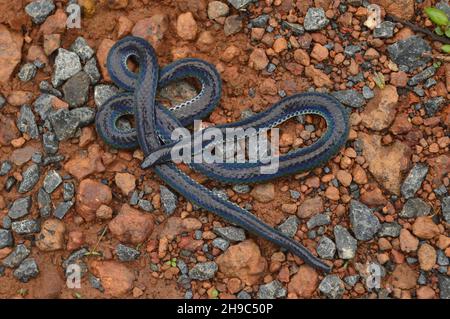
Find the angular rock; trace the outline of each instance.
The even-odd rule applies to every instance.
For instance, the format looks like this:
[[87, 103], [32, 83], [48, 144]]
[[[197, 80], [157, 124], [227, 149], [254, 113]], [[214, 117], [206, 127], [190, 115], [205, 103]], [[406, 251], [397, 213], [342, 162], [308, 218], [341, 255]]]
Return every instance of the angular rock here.
[[87, 102], [89, 93], [89, 86], [92, 79], [83, 71], [81, 71], [76, 74], [66, 81], [62, 87], [62, 90], [64, 94], [64, 100], [68, 103], [70, 107], [78, 107], [82, 106]]
[[202, 281], [214, 278], [215, 274], [218, 270], [218, 265], [214, 262], [206, 262], [204, 263], [197, 263], [193, 268], [189, 270], [189, 277], [194, 280], [198, 280]]
[[60, 219], [60, 220], [64, 218], [66, 214], [67, 214], [74, 204], [74, 202], [72, 201], [61, 201], [56, 207], [53, 214], [56, 218]]
[[88, 44], [84, 38], [80, 36], [73, 42], [70, 48], [71, 51], [76, 53], [79, 57], [82, 63], [84, 63], [93, 57], [94, 53], [94, 51]]
[[407, 199], [412, 198], [420, 187], [428, 172], [429, 166], [424, 164], [420, 163], [414, 166], [408, 174], [403, 183], [401, 187], [401, 192], [403, 196]]
[[387, 49], [392, 61], [398, 65], [402, 65], [406, 66], [412, 70], [419, 67], [424, 66], [430, 59], [430, 57], [422, 57], [423, 53], [431, 51], [431, 47], [425, 40], [418, 36], [412, 36], [406, 39], [398, 41], [387, 48]]
[[308, 220], [307, 225], [308, 229], [312, 229], [316, 227], [322, 226], [330, 224], [331, 220], [329, 215], [327, 214], [319, 214], [315, 215]]
[[39, 133], [35, 117], [33, 113], [28, 105], [23, 105], [20, 110], [20, 112], [19, 116], [17, 120], [17, 128], [23, 133], [24, 133], [28, 134], [31, 138], [35, 139], [39, 137]]
[[119, 260], [124, 262], [128, 262], [133, 261], [138, 259], [140, 255], [139, 251], [131, 247], [126, 246], [122, 244], [118, 244], [116, 247], [115, 252]]
[[399, 214], [400, 217], [405, 218], [412, 218], [420, 216], [425, 216], [429, 215], [431, 210], [431, 206], [429, 205], [421, 199], [419, 198], [411, 198], [406, 201], [406, 202], [403, 208]]
[[381, 237], [391, 237], [395, 238], [399, 236], [402, 228], [402, 226], [396, 222], [386, 223], [386, 222], [380, 225], [382, 226], [378, 232], [378, 236]]
[[95, 57], [94, 57], [89, 60], [86, 63], [83, 68], [83, 71], [89, 76], [91, 85], [92, 84], [94, 84], [98, 83], [101, 77], [100, 71], [99, 71]]
[[40, 225], [38, 221], [37, 220], [27, 219], [29, 220], [24, 220], [13, 222], [11, 226], [12, 231], [20, 235], [24, 235], [34, 233], [38, 233], [40, 230]]
[[320, 258], [327, 259], [333, 259], [336, 252], [336, 246], [334, 242], [329, 238], [325, 236], [322, 236], [319, 241], [316, 249], [317, 253], [320, 257]]
[[353, 238], [346, 228], [339, 225], [336, 225], [334, 229], [335, 242], [339, 257], [343, 259], [351, 259], [355, 257], [357, 246], [357, 240]]
[[61, 176], [59, 175], [57, 171], [53, 170], [50, 170], [44, 178], [43, 187], [47, 193], [51, 193], [61, 184], [62, 180]]
[[4, 229], [0, 229], [0, 249], [2, 249], [6, 247], [10, 247], [13, 245], [14, 241], [11, 231]]
[[55, 7], [53, 0], [35, 0], [29, 4], [25, 7], [25, 11], [32, 19], [35, 24], [42, 24], [53, 11], [54, 11]]
[[10, 31], [7, 27], [0, 23], [0, 46], [3, 50], [0, 50], [0, 85], [8, 82], [12, 73], [21, 60], [21, 53], [23, 42], [23, 38], [20, 34]]
[[118, 262], [112, 261], [94, 261], [90, 264], [90, 268], [93, 274], [99, 278], [104, 289], [106, 294], [113, 297], [121, 297], [123, 296], [132, 290], [135, 277], [134, 272], [124, 265]]
[[389, 127], [392, 123], [395, 118], [397, 104], [399, 96], [398, 96], [396, 87], [387, 84], [383, 90], [376, 88], [374, 91], [374, 98], [370, 100], [361, 115], [363, 125], [371, 129], [376, 131], [380, 131]]
[[20, 193], [25, 193], [33, 189], [33, 188], [39, 180], [40, 174], [40, 170], [38, 165], [36, 164], [32, 164], [24, 171], [22, 175], [23, 179], [19, 186], [18, 191]]
[[371, 240], [378, 231], [380, 227], [380, 223], [378, 219], [367, 206], [353, 199], [350, 203], [350, 218], [352, 229], [354, 233], [356, 238], [363, 241]]
[[23, 65], [22, 66], [18, 74], [18, 78], [23, 82], [27, 82], [32, 80], [36, 75], [37, 71], [37, 67], [32, 63], [27, 63]]
[[344, 284], [342, 280], [336, 275], [327, 275], [321, 282], [318, 287], [319, 291], [325, 295], [327, 297], [331, 299], [338, 299], [342, 298], [342, 296], [345, 290]]
[[166, 187], [162, 185], [160, 185], [160, 190], [161, 202], [163, 206], [166, 215], [172, 215], [174, 212], [176, 208], [178, 203], [178, 199], [176, 195]]
[[263, 285], [260, 285], [259, 290], [257, 295], [258, 299], [273, 299], [282, 298], [286, 296], [286, 290], [283, 286], [278, 280], [275, 280], [271, 282]]
[[43, 134], [42, 138], [42, 142], [44, 150], [47, 154], [55, 154], [58, 152], [59, 146], [59, 142], [55, 133], [48, 131]]
[[329, 21], [326, 16], [323, 8], [317, 8], [311, 7], [313, 8], [309, 8], [306, 14], [304, 21], [304, 27], [306, 31], [316, 31], [320, 30], [324, 28], [328, 25]]
[[37, 264], [34, 258], [29, 258], [24, 260], [16, 270], [14, 270], [13, 274], [15, 278], [24, 283], [26, 283], [31, 279], [36, 278], [39, 274], [39, 269]]
[[50, 195], [42, 188], [40, 188], [37, 197], [40, 215], [42, 217], [49, 217], [51, 213], [52, 208], [52, 204]]
[[8, 255], [4, 260], [3, 258], [2, 264], [6, 267], [11, 268], [15, 268], [20, 265], [20, 264], [23, 260], [29, 256], [30, 252], [30, 251], [26, 246], [22, 244], [18, 244], [15, 248], [13, 252]]
[[132, 208], [128, 204], [124, 204], [121, 208], [118, 215], [109, 223], [109, 228], [113, 236], [120, 240], [122, 242], [126, 242], [134, 244], [139, 244], [146, 240], [153, 230], [154, 224], [153, 217], [149, 214], [145, 214], [138, 211]]
[[253, 1], [251, 0], [227, 0], [234, 8], [239, 9], [237, 10], [243, 9], [249, 4]]
[[435, 74], [436, 70], [437, 69], [433, 66], [432, 66], [425, 69], [414, 76], [408, 81], [408, 85], [410, 86], [414, 86], [422, 82], [431, 77]]
[[292, 238], [296, 234], [299, 222], [298, 218], [295, 216], [289, 216], [283, 223], [278, 226], [278, 228], [281, 232], [287, 236]]
[[366, 103], [365, 99], [363, 95], [357, 91], [352, 89], [348, 89], [350, 90], [346, 90], [336, 91], [331, 94], [336, 98], [343, 104], [347, 106], [349, 106], [353, 108], [359, 108], [365, 105]]
[[54, 73], [52, 79], [52, 83], [54, 87], [59, 87], [62, 83], [81, 71], [82, 67], [80, 60], [77, 54], [62, 48], [60, 48], [57, 55], [55, 59], [55, 66]]
[[13, 220], [19, 219], [29, 214], [30, 209], [32, 204], [32, 200], [30, 195], [25, 197], [21, 198], [15, 200], [12, 205], [8, 212], [8, 216]]
[[223, 238], [231, 242], [240, 242], [245, 240], [246, 238], [245, 232], [242, 228], [238, 228], [233, 226], [229, 226], [227, 227], [214, 227], [213, 229], [214, 233]]

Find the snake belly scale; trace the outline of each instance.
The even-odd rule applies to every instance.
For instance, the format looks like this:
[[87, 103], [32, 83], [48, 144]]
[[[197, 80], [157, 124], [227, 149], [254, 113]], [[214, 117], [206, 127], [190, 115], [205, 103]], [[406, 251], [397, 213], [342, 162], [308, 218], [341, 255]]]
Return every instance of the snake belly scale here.
[[[97, 131], [107, 144], [117, 149], [131, 149], [140, 147], [147, 159], [158, 154], [151, 164], [155, 173], [173, 189], [191, 202], [243, 228], [276, 244], [301, 258], [314, 268], [329, 272], [331, 268], [299, 243], [276, 229], [268, 225], [243, 208], [211, 191], [182, 172], [168, 157], [172, 143], [171, 134], [174, 128], [192, 126], [194, 119], [199, 120], [209, 115], [219, 102], [221, 94], [221, 78], [213, 65], [198, 59], [182, 59], [160, 69], [155, 52], [151, 45], [143, 39], [135, 37], [126, 37], [116, 43], [109, 52], [107, 66], [111, 79], [125, 92], [114, 96], [105, 102], [97, 113], [96, 120]], [[193, 169], [217, 181], [237, 184], [263, 182], [276, 178], [310, 170], [324, 164], [340, 150], [347, 140], [349, 130], [347, 113], [343, 107], [334, 97], [321, 93], [302, 93], [283, 98], [267, 110], [240, 121], [215, 127], [223, 129], [230, 127], [265, 129], [273, 127], [295, 116], [305, 114], [315, 114], [324, 118], [328, 129], [317, 141], [310, 145], [279, 156], [279, 170], [272, 174], [260, 174], [261, 163], [190, 163]], [[157, 90], [171, 82], [194, 77], [201, 85], [201, 89], [197, 96], [171, 108], [167, 108], [156, 101]], [[122, 129], [117, 126], [117, 120], [124, 115], [133, 115], [135, 120], [135, 129]], [[139, 63], [139, 70], [136, 74], [128, 69], [127, 62], [130, 57], [134, 57]]]

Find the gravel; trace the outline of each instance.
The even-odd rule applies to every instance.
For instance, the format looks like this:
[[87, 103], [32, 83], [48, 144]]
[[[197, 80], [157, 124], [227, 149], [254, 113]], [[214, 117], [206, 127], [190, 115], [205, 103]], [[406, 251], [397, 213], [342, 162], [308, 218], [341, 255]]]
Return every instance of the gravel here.
[[[10, 247], [13, 245], [14, 241], [11, 231], [4, 229], [0, 229], [0, 249], [2, 249], [6, 247]], [[4, 222], [3, 223], [4, 225]]]
[[359, 108], [365, 105], [366, 101], [363, 95], [357, 91], [352, 89], [348, 89], [350, 90], [344, 90], [332, 92], [332, 95], [337, 99], [343, 104], [347, 106], [349, 106], [353, 108]]
[[89, 272], [88, 279], [88, 280], [90, 284], [93, 288], [98, 290], [103, 293], [104, 291], [104, 289], [102, 285], [101, 280], [90, 273]]
[[40, 170], [38, 165], [36, 164], [32, 164], [22, 173], [22, 177], [23, 179], [19, 186], [18, 191], [20, 193], [25, 193], [33, 189], [33, 188], [39, 180], [40, 176]]
[[408, 199], [414, 196], [417, 191], [420, 187], [428, 172], [429, 167], [427, 165], [419, 163], [414, 166], [409, 173], [405, 179], [401, 187], [401, 192], [404, 197]]
[[334, 242], [329, 238], [325, 236], [321, 237], [318, 243], [316, 250], [319, 256], [324, 259], [333, 259], [336, 252], [336, 246]]
[[378, 232], [378, 236], [381, 237], [392, 237], [394, 238], [399, 237], [402, 226], [396, 222], [392, 222], [390, 223], [385, 223], [381, 224], [381, 227], [379, 231]]
[[304, 26], [305, 30], [310, 31], [316, 31], [320, 30], [324, 28], [328, 25], [329, 21], [326, 17], [325, 12], [322, 8], [309, 8], [306, 14], [304, 21]]
[[299, 222], [298, 218], [295, 216], [289, 216], [283, 223], [278, 226], [278, 228], [281, 232], [287, 236], [292, 238], [296, 234]]
[[259, 16], [251, 20], [250, 19], [250, 23], [251, 27], [256, 28], [264, 28], [266, 27], [269, 20], [269, 15], [265, 14], [263, 14]]
[[358, 281], [359, 281], [360, 277], [359, 275], [352, 275], [344, 277], [344, 282], [351, 287], [355, 286]]
[[51, 215], [52, 205], [51, 198], [49, 194], [44, 188], [40, 188], [37, 197], [40, 215], [42, 217], [48, 217]]
[[79, 57], [76, 53], [67, 50], [62, 48], [60, 48], [57, 55], [55, 59], [54, 73], [52, 79], [52, 85], [55, 87], [59, 87], [62, 83], [81, 71], [82, 67]]
[[75, 193], [75, 187], [73, 183], [71, 182], [65, 182], [63, 185], [63, 197], [64, 201], [69, 201], [74, 197]]
[[49, 170], [43, 181], [43, 186], [46, 192], [50, 194], [62, 183], [62, 179], [58, 172], [54, 170]]
[[403, 207], [403, 208], [399, 214], [400, 217], [405, 218], [412, 218], [422, 216], [426, 216], [430, 214], [431, 210], [431, 206], [419, 198], [411, 198], [406, 201], [406, 202]]
[[320, 292], [324, 294], [327, 298], [334, 299], [338, 299], [342, 298], [342, 296], [345, 290], [344, 286], [344, 282], [336, 275], [327, 275], [320, 283], [318, 288]]
[[89, 87], [91, 82], [91, 79], [88, 74], [83, 71], [81, 71], [66, 81], [62, 87], [62, 89], [64, 96], [64, 100], [68, 103], [70, 107], [79, 107], [84, 105], [88, 100], [89, 91]]
[[436, 68], [434, 66], [430, 66], [417, 74], [411, 78], [409, 79], [408, 84], [410, 86], [414, 86], [428, 79], [433, 76], [436, 72]]
[[53, 110], [52, 104], [52, 100], [56, 98], [56, 96], [55, 95], [47, 94], [41, 94], [33, 103], [33, 107], [36, 112], [37, 112], [42, 120], [46, 120]]
[[53, 214], [56, 218], [61, 219], [63, 219], [67, 213], [71, 208], [74, 204], [74, 202], [72, 201], [63, 201], [57, 205]]
[[24, 283], [26, 283], [31, 279], [37, 277], [39, 274], [39, 270], [38, 266], [36, 262], [33, 258], [28, 258], [23, 261], [20, 265], [13, 273], [14, 277], [18, 279], [20, 281]]
[[439, 287], [440, 291], [440, 298], [443, 299], [450, 299], [450, 277], [445, 275], [439, 275], [438, 278]]
[[283, 286], [278, 280], [275, 280], [271, 282], [263, 285], [260, 285], [259, 290], [257, 294], [257, 298], [260, 299], [271, 299], [282, 298], [286, 296], [287, 292], [285, 288]]
[[116, 247], [115, 252], [119, 260], [123, 262], [128, 262], [133, 261], [138, 259], [140, 255], [139, 251], [131, 247], [126, 246], [122, 244], [118, 244]]
[[13, 232], [14, 232], [20, 235], [30, 234], [34, 233], [38, 233], [40, 230], [40, 225], [39, 221], [31, 219], [27, 219], [25, 220], [17, 221], [12, 223], [11, 227]]
[[100, 84], [95, 86], [94, 91], [94, 99], [96, 106], [100, 108], [108, 99], [115, 95], [119, 93], [119, 89], [116, 86], [112, 85], [102, 84]]
[[322, 214], [317, 214], [310, 218], [307, 223], [306, 226], [307, 224], [308, 229], [313, 229], [313, 228], [321, 226], [330, 224], [331, 220], [329, 215], [328, 214], [320, 213]]
[[412, 70], [425, 65], [430, 59], [430, 57], [422, 57], [423, 53], [431, 51], [431, 47], [425, 40], [418, 36], [412, 36], [406, 39], [398, 41], [387, 48], [389, 54], [391, 59], [395, 63], [400, 66], [405, 66]]
[[350, 203], [350, 209], [349, 216], [350, 214], [351, 227], [355, 235], [358, 240], [366, 241], [371, 240], [378, 231], [380, 227], [380, 223], [378, 219], [369, 208], [365, 205], [353, 199]]
[[447, 100], [444, 97], [438, 96], [427, 100], [424, 104], [425, 109], [428, 116], [434, 116], [436, 112], [438, 112], [442, 106], [446, 103]]
[[213, 232], [217, 235], [231, 242], [240, 242], [245, 240], [246, 238], [245, 231], [241, 228], [236, 227], [232, 226], [228, 226], [226, 227], [215, 227], [213, 228]]
[[8, 174], [11, 170], [12, 169], [12, 165], [10, 161], [5, 160], [5, 161], [2, 162], [0, 166], [0, 176], [4, 176]]
[[31, 17], [32, 21], [36, 24], [42, 24], [53, 11], [54, 11], [55, 7], [53, 0], [36, 0], [28, 4], [25, 8], [25, 12]]
[[27, 196], [25, 197], [16, 199], [13, 203], [11, 207], [8, 212], [8, 216], [13, 220], [19, 219], [29, 214], [31, 208], [32, 202], [31, 196]]
[[18, 78], [23, 82], [27, 82], [32, 80], [36, 75], [37, 71], [37, 67], [32, 63], [27, 63], [23, 65], [22, 66], [18, 74]]
[[229, 3], [235, 8], [239, 10], [244, 8], [254, 0], [228, 0]]
[[220, 238], [215, 238], [212, 242], [212, 246], [217, 248], [223, 251], [226, 251], [228, 248], [230, 244], [231, 243], [227, 240], [219, 237]]
[[36, 139], [39, 137], [39, 133], [38, 126], [37, 127], [35, 116], [31, 109], [28, 105], [22, 105], [20, 109], [20, 112], [17, 121], [17, 128], [23, 133], [25, 133], [29, 135], [32, 139]]
[[204, 263], [199, 263], [194, 266], [189, 272], [189, 277], [194, 280], [198, 280], [202, 281], [206, 280], [211, 279], [215, 276], [215, 274], [218, 270], [218, 265], [214, 262], [206, 262]]
[[59, 142], [57, 136], [53, 132], [49, 131], [48, 131], [43, 134], [42, 139], [42, 143], [44, 150], [46, 154], [55, 154], [58, 152], [59, 146]]
[[75, 136], [78, 128], [85, 126], [89, 124], [94, 120], [95, 116], [95, 112], [92, 108], [88, 107], [83, 107], [70, 110], [64, 109], [60, 109], [54, 112], [49, 116], [49, 120], [54, 131], [59, 141], [66, 140]]
[[250, 192], [250, 186], [248, 185], [243, 184], [239, 184], [237, 185], [233, 185], [232, 189], [237, 193], [241, 194], [245, 194]]
[[385, 21], [381, 23], [376, 27], [373, 32], [373, 36], [376, 38], [389, 38], [393, 37], [394, 33], [395, 24], [393, 22], [389, 21]]
[[91, 58], [91, 59], [87, 61], [83, 68], [83, 70], [89, 77], [91, 85], [92, 84], [96, 84], [101, 79], [101, 75], [97, 66], [97, 63], [95, 58]]
[[70, 50], [78, 55], [82, 63], [84, 63], [93, 57], [94, 53], [94, 51], [88, 44], [84, 38], [80, 36], [73, 43], [70, 48]]
[[23, 244], [18, 244], [12, 252], [2, 261], [2, 265], [9, 268], [15, 268], [20, 265], [23, 260], [29, 256], [30, 252], [30, 250]]
[[0, 95], [0, 109], [4, 107], [3, 106], [6, 104], [6, 100], [5, 98], [1, 93]]
[[339, 257], [343, 259], [350, 259], [354, 258], [356, 252], [357, 246], [357, 240], [349, 233], [347, 229], [339, 225], [335, 225], [334, 231], [335, 241]]
[[160, 190], [161, 202], [163, 206], [166, 215], [172, 215], [174, 212], [177, 206], [178, 202], [177, 196], [171, 191], [166, 187], [162, 185], [160, 185]]

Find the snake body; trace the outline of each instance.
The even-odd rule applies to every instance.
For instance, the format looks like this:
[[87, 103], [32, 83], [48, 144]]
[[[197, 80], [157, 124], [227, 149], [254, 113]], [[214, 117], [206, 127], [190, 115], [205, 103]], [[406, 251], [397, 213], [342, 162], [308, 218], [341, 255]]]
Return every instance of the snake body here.
[[[169, 151], [173, 145], [170, 133], [176, 128], [190, 126], [194, 120], [205, 118], [218, 105], [221, 94], [221, 78], [213, 65], [198, 59], [182, 59], [160, 69], [154, 49], [147, 41], [136, 37], [126, 37], [116, 43], [110, 50], [107, 61], [107, 67], [112, 80], [126, 92], [114, 96], [105, 102], [97, 113], [96, 120], [97, 131], [107, 144], [117, 149], [128, 149], [140, 147], [148, 160], [144, 161], [144, 167], [152, 166], [156, 174], [173, 189], [191, 202], [227, 220], [286, 249], [301, 258], [312, 267], [328, 272], [332, 269], [296, 241], [263, 222], [248, 211], [199, 184], [181, 171], [168, 157]], [[304, 93], [290, 96], [282, 99], [267, 110], [235, 123], [215, 126], [222, 130], [231, 127], [266, 129], [276, 126], [294, 116], [306, 114], [315, 114], [324, 118], [327, 124], [327, 130], [318, 140], [309, 146], [292, 151], [279, 157], [279, 170], [272, 174], [261, 174], [260, 169], [263, 163], [190, 163], [192, 168], [214, 180], [226, 183], [238, 183], [262, 182], [283, 176], [310, 170], [325, 163], [341, 149], [347, 139], [349, 129], [346, 111], [334, 97], [320, 93]], [[200, 93], [192, 99], [170, 108], [165, 107], [156, 101], [157, 89], [165, 86], [171, 82], [187, 78], [196, 78], [201, 84]], [[135, 129], [120, 129], [117, 125], [117, 120], [124, 115], [133, 115], [135, 120]], [[136, 74], [128, 69], [127, 62], [130, 57], [135, 57], [139, 64], [139, 70]]]

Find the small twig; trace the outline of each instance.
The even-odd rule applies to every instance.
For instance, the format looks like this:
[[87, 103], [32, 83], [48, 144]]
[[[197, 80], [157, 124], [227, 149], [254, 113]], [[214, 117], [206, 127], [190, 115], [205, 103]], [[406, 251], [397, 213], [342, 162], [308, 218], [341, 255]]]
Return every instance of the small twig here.
[[93, 254], [97, 253], [97, 249], [100, 243], [100, 242], [105, 235], [108, 227], [106, 225], [102, 232], [96, 244], [92, 250], [88, 252], [88, 255], [95, 255]]
[[442, 61], [446, 62], [450, 62], [450, 55], [436, 54], [434, 55], [430, 53], [423, 53], [422, 56], [425, 57], [431, 57], [433, 59]]
[[450, 38], [440, 36], [429, 30], [425, 28], [423, 28], [409, 21], [404, 20], [392, 15], [386, 15], [386, 18], [389, 20], [400, 23], [408, 27], [414, 31], [419, 32], [425, 34], [429, 36], [433, 39], [437, 41], [441, 42], [445, 44], [450, 44]]

